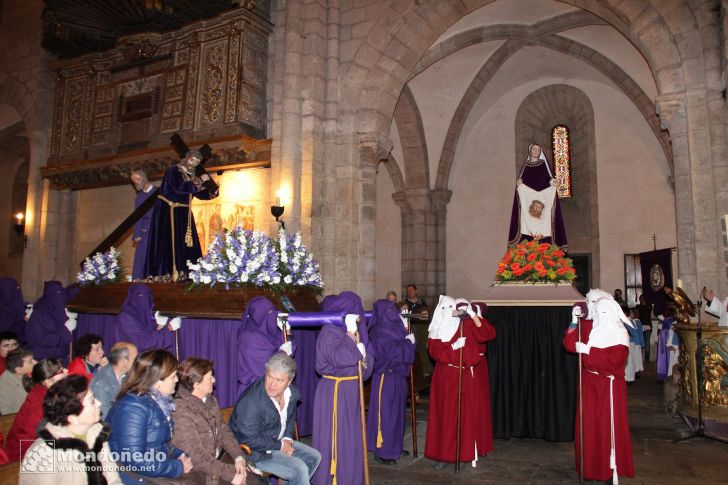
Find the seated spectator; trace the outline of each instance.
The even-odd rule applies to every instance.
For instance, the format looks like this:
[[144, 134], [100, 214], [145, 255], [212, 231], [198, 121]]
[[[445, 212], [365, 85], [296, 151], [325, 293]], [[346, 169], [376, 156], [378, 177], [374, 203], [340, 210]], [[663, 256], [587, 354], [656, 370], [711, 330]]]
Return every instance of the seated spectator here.
[[[217, 484], [220, 479], [235, 483], [244, 483], [246, 478], [246, 464], [237, 440], [222, 418], [216, 399], [212, 394], [215, 379], [213, 375], [213, 362], [198, 358], [189, 358], [182, 362], [178, 370], [179, 383], [175, 403], [176, 408], [172, 415], [175, 431], [171, 443], [178, 448], [184, 446], [191, 459], [195, 472], [205, 476], [207, 485]], [[224, 463], [219, 458], [221, 450], [228, 454], [234, 463]]]
[[17, 414], [5, 442], [4, 448], [10, 461], [21, 460], [32, 443], [37, 437], [37, 430], [43, 418], [43, 403], [49, 388], [67, 375], [67, 371], [63, 367], [60, 361], [53, 359], [44, 359], [33, 366], [32, 375], [33, 385]]
[[0, 374], [6, 371], [6, 359], [9, 352], [18, 348], [19, 344], [18, 337], [16, 333], [9, 331], [0, 333]]
[[[23, 485], [98, 484], [119, 485], [121, 481], [116, 463], [110, 459], [110, 451], [107, 441], [110, 431], [108, 425], [100, 423], [99, 404], [89, 387], [88, 380], [82, 376], [71, 375], [62, 379], [50, 388], [44, 400], [44, 415], [48, 422], [38, 433], [38, 438], [29, 449], [23, 461], [23, 469], [30, 470], [37, 465], [37, 457], [53, 455], [54, 472], [50, 473], [21, 473], [19, 483]], [[53, 446], [49, 447], [47, 440], [53, 440]]]
[[[143, 481], [151, 483], [179, 483], [192, 469], [191, 459], [181, 450], [171, 446], [173, 427], [171, 416], [174, 406], [173, 396], [178, 379], [176, 371], [178, 366], [178, 361], [171, 353], [165, 350], [157, 349], [144, 352], [135, 360], [127, 378], [121, 387], [116, 401], [109, 412], [107, 420], [112, 430], [109, 442], [110, 449], [120, 456], [119, 464], [125, 468], [122, 474], [137, 480], [141, 475]], [[170, 481], [154, 481], [154, 477], [177, 479]]]
[[98, 370], [91, 382], [91, 388], [94, 394], [101, 404], [101, 415], [105, 420], [115, 400], [122, 383], [131, 369], [133, 363], [137, 356], [137, 348], [134, 344], [126, 342], [118, 342], [111, 347], [109, 354], [109, 365], [105, 365]]
[[23, 298], [22, 292], [20, 286], [16, 280], [10, 277], [0, 277], [0, 332], [10, 331], [16, 334], [16, 339], [24, 342], [25, 325], [27, 320], [26, 315], [26, 303]]
[[21, 348], [9, 352], [6, 359], [6, 369], [0, 376], [0, 414], [4, 415], [16, 413], [23, 403], [27, 395], [27, 389], [30, 385], [28, 376], [30, 375], [36, 362], [31, 351]]
[[104, 356], [103, 342], [100, 336], [93, 334], [85, 334], [79, 338], [75, 345], [75, 349], [77, 356], [69, 365], [68, 370], [68, 374], [76, 374], [85, 376], [90, 381], [100, 368], [107, 365], [108, 361]]
[[288, 485], [305, 485], [309, 483], [321, 460], [321, 455], [317, 450], [293, 439], [293, 435], [296, 404], [299, 398], [298, 392], [291, 382], [295, 376], [296, 366], [295, 361], [285, 353], [277, 352], [265, 364], [265, 376], [257, 380], [240, 396], [230, 420], [230, 427], [240, 443], [245, 444], [253, 451], [251, 457], [258, 469], [287, 481]]

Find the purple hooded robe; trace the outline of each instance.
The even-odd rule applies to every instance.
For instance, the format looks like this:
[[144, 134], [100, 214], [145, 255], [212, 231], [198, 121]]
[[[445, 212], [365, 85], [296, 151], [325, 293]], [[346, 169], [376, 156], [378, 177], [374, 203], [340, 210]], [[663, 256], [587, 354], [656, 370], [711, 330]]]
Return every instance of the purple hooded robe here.
[[[134, 227], [132, 238], [139, 239], [135, 248], [132, 272], [132, 280], [144, 279], [147, 275], [144, 274], [144, 267], [146, 259], [147, 249], [148, 245], [149, 231], [152, 215], [152, 210], [150, 209], [138, 220]], [[142, 205], [151, 194], [155, 192], [155, 188], [153, 186], [147, 193], [143, 190], [138, 191], [135, 197], [135, 209]]]
[[[357, 363], [363, 358], [354, 341], [343, 328], [331, 325], [325, 325], [321, 328], [316, 345], [316, 370], [322, 376], [316, 389], [314, 409], [312, 445], [322, 454], [321, 463], [313, 477], [312, 484], [317, 485], [332, 484], [335, 473], [338, 485], [358, 485], [363, 483], [363, 458], [359, 398], [359, 386], [357, 380]], [[322, 303], [322, 311], [340, 311], [344, 313], [355, 313], [360, 315], [359, 330], [361, 342], [365, 344], [367, 356], [362, 370], [364, 381], [371, 376], [374, 366], [374, 350], [368, 338], [365, 316], [360, 298], [354, 292], [344, 292], [336, 296], [326, 298]], [[336, 456], [336, 467], [332, 471], [332, 456], [335, 450]], [[337, 407], [334, 411], [335, 391]], [[336, 381], [341, 377], [348, 379]]]
[[265, 363], [277, 351], [284, 342], [282, 331], [277, 327], [277, 310], [272, 302], [265, 297], [259, 296], [250, 300], [237, 335], [238, 345], [238, 360], [237, 377], [240, 384], [238, 391], [238, 397], [250, 385], [265, 375]]
[[15, 279], [8, 277], [2, 277], [0, 280], [0, 332], [13, 331], [18, 337], [20, 343], [25, 342], [25, 328], [26, 324], [25, 317], [25, 302], [23, 299], [21, 288]]
[[42, 295], [35, 304], [33, 312], [27, 324], [25, 335], [30, 349], [33, 353], [35, 359], [39, 361], [43, 359], [54, 358], [61, 360], [64, 364], [68, 365], [69, 345], [73, 337], [65, 325], [67, 318], [65, 309], [68, 302], [75, 293], [73, 288], [64, 288], [59, 281], [45, 281]]
[[403, 449], [403, 442], [406, 423], [406, 409], [408, 394], [407, 378], [415, 358], [415, 345], [406, 338], [408, 333], [405, 328], [396, 305], [388, 300], [378, 300], [374, 305], [374, 313], [369, 329], [372, 346], [377, 357], [374, 367], [367, 420], [367, 439], [368, 449], [380, 458], [398, 460]]
[[152, 291], [146, 284], [133, 284], [129, 288], [126, 298], [117, 319], [115, 327], [115, 342], [123, 341], [132, 343], [137, 346], [139, 354], [151, 349], [164, 349], [175, 353], [175, 342], [174, 333], [169, 331], [166, 327], [157, 331], [157, 324], [154, 317], [154, 309]]

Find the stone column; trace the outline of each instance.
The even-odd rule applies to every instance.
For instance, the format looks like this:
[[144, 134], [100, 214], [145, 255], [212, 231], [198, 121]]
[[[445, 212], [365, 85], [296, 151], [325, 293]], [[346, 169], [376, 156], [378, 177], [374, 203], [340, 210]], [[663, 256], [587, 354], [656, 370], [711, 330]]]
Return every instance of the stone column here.
[[435, 230], [435, 237], [433, 243], [435, 245], [434, 256], [434, 284], [433, 301], [436, 302], [439, 295], [446, 293], [446, 243], [447, 239], [446, 222], [447, 205], [452, 195], [452, 191], [445, 189], [434, 189], [431, 194], [432, 205], [434, 214]]

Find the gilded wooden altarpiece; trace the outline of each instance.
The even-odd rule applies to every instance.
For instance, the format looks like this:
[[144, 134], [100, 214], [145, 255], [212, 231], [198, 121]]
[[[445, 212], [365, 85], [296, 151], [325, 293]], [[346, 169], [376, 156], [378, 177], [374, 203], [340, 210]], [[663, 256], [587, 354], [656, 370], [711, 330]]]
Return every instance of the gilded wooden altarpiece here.
[[[55, 75], [51, 152], [43, 173], [55, 188], [82, 188], [123, 183], [130, 168], [143, 167], [159, 173], [177, 159], [172, 153], [160, 157], [159, 149], [168, 147], [170, 134], [177, 132], [195, 145], [221, 138], [228, 142], [218, 148], [226, 151], [212, 165], [219, 167], [264, 159], [267, 148], [259, 143], [266, 137], [266, 76], [271, 23], [245, 8], [238, 8], [212, 19], [194, 23], [172, 32], [135, 34], [120, 38], [115, 49], [54, 63]], [[240, 141], [238, 151], [231, 147], [230, 140], [238, 136]], [[130, 160], [131, 151], [139, 155]]]

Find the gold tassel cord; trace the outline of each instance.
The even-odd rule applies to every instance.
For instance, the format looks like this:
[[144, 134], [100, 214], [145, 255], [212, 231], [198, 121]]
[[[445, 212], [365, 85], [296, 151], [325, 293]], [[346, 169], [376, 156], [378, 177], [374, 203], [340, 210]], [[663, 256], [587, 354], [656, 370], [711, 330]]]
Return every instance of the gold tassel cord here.
[[383, 373], [380, 380], [380, 385], [378, 395], [378, 420], [377, 431], [376, 448], [382, 448], [383, 444], [383, 438], [381, 426], [381, 414], [382, 398], [382, 394], [383, 384], [385, 376]]
[[335, 380], [333, 397], [332, 424], [331, 462], [329, 474], [333, 476], [333, 480], [332, 485], [337, 485], [336, 471], [337, 469], [337, 430], [338, 414], [337, 410], [338, 406], [338, 386], [341, 381], [346, 381], [357, 380], [358, 376], [340, 377], [324, 375], [323, 378]]
[[191, 212], [192, 195], [189, 195], [188, 212], [187, 229], [186, 227], [185, 242], [186, 246], [190, 248], [193, 247], [192, 226], [191, 221], [192, 223], [192, 210]]

